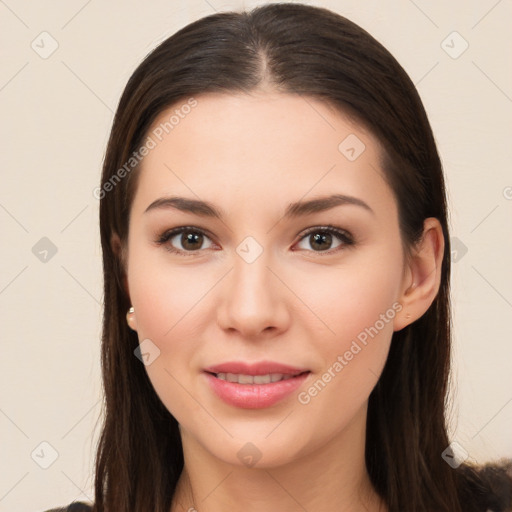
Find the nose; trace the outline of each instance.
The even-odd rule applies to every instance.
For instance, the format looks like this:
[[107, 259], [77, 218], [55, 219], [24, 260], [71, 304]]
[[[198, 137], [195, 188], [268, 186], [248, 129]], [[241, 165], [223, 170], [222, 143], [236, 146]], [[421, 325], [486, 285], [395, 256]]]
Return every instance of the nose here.
[[287, 301], [290, 293], [277, 275], [265, 251], [253, 262], [249, 263], [237, 254], [234, 255], [233, 270], [225, 277], [219, 300], [217, 314], [218, 324], [224, 330], [233, 333], [238, 333], [240, 337], [253, 339], [273, 337], [287, 329], [290, 321], [290, 314]]

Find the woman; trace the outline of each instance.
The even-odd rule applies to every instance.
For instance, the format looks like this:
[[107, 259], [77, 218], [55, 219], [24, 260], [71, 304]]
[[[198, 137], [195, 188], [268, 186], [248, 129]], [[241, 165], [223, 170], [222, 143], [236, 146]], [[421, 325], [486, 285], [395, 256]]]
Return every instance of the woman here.
[[[450, 352], [449, 276], [450, 252], [444, 183], [441, 165], [427, 116], [412, 82], [391, 54], [356, 24], [326, 9], [294, 4], [269, 4], [247, 13], [220, 13], [195, 21], [162, 43], [135, 71], [122, 95], [108, 144], [101, 185], [98, 190], [105, 283], [102, 365], [106, 402], [105, 421], [97, 453], [94, 512], [264, 510], [499, 512], [511, 509], [510, 466], [475, 468], [461, 462], [446, 434], [445, 405]], [[84, 504], [73, 504], [68, 510], [89, 510]]]

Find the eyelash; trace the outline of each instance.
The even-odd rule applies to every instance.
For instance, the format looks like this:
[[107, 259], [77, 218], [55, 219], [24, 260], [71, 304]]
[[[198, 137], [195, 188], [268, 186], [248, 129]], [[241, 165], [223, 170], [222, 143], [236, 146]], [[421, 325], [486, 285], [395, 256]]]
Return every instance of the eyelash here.
[[[309, 228], [306, 232], [302, 234], [298, 244], [308, 236], [314, 233], [326, 233], [334, 235], [342, 243], [337, 247], [324, 251], [309, 251], [317, 254], [321, 256], [326, 255], [331, 255], [347, 247], [354, 246], [355, 242], [353, 236], [347, 231], [331, 225], [327, 225]], [[192, 256], [201, 252], [201, 249], [194, 251], [183, 251], [172, 246], [168, 242], [177, 235], [187, 232], [189, 233], [200, 234], [210, 239], [206, 232], [201, 229], [190, 226], [184, 226], [164, 232], [160, 235], [156, 241], [158, 246], [166, 245], [166, 250], [174, 254], [182, 256]]]

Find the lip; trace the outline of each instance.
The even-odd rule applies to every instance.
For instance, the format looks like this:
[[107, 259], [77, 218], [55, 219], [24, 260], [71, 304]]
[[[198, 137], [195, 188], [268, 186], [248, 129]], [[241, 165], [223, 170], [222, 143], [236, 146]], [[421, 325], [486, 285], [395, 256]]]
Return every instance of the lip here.
[[[309, 376], [312, 373], [308, 370], [268, 361], [258, 363], [228, 362], [206, 368], [203, 373], [212, 391], [224, 402], [232, 406], [245, 409], [261, 409], [274, 405], [287, 397], [299, 388]], [[280, 373], [293, 376], [289, 379], [265, 384], [242, 384], [225, 381], [216, 377], [216, 373], [230, 373], [250, 375], [265, 375], [271, 373]]]
[[229, 373], [250, 375], [254, 376], [259, 375], [264, 375], [272, 373], [280, 373], [288, 375], [296, 375], [310, 370], [306, 368], [292, 367], [292, 366], [270, 361], [263, 361], [254, 363], [250, 363], [233, 361], [223, 363], [206, 368], [204, 371], [211, 373]]

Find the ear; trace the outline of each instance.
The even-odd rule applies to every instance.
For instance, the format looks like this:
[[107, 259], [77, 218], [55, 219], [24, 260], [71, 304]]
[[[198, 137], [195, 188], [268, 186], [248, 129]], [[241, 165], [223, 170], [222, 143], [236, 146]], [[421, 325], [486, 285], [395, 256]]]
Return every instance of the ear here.
[[113, 252], [115, 256], [118, 260], [121, 270], [121, 278], [123, 287], [128, 297], [130, 297], [127, 277], [126, 270], [126, 264], [125, 249], [122, 243], [118, 234], [113, 232], [111, 236], [110, 244]]
[[421, 317], [428, 309], [436, 297], [439, 290], [441, 279], [441, 272], [444, 250], [444, 239], [442, 227], [438, 219], [434, 218], [427, 218], [424, 222], [422, 238], [413, 248], [410, 255], [407, 259], [399, 302], [403, 307], [395, 317], [394, 322], [394, 330], [399, 331]]

